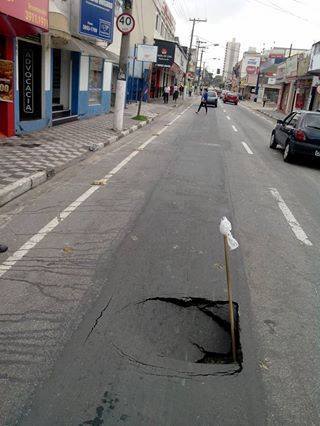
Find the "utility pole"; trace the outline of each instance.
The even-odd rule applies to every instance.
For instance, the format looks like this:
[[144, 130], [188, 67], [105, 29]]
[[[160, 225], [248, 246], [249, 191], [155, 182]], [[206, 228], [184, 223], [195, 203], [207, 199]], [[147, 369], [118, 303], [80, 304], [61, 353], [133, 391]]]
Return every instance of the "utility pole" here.
[[[128, 61], [130, 42], [130, 33], [128, 34], [123, 34], [122, 37], [120, 55], [119, 63], [119, 67], [116, 90], [116, 96], [113, 126], [114, 131], [123, 131], [123, 123], [126, 94], [127, 72]], [[133, 0], [123, 0], [123, 8], [125, 13], [132, 15]]]
[[207, 19], [203, 20], [194, 18], [193, 19], [189, 19], [190, 22], [193, 22], [191, 35], [190, 44], [189, 48], [187, 61], [186, 72], [184, 78], [184, 91], [183, 96], [185, 96], [186, 84], [189, 67], [191, 59], [191, 55], [193, 40], [195, 24], [199, 22], [207, 22]]
[[199, 70], [198, 81], [197, 86], [199, 91], [200, 86], [200, 82], [202, 71], [202, 64], [203, 54], [206, 49], [206, 47], [202, 47], [201, 50], [200, 63]]
[[196, 43], [197, 47], [197, 51], [196, 62], [195, 66], [196, 74], [197, 74], [198, 65], [199, 57], [199, 52], [201, 48], [201, 44], [206, 44], [207, 42], [199, 40], [198, 39]]

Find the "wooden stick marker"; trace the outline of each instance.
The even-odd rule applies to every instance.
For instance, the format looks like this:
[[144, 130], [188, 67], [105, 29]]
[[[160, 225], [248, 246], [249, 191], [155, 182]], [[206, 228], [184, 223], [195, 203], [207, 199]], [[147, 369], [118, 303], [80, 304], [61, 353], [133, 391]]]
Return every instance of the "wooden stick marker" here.
[[220, 223], [220, 231], [223, 236], [224, 240], [224, 247], [225, 261], [226, 275], [228, 295], [229, 307], [229, 315], [231, 331], [232, 350], [233, 360], [235, 362], [237, 361], [236, 356], [235, 326], [234, 319], [233, 299], [232, 294], [232, 284], [230, 271], [229, 264], [229, 258], [228, 254], [229, 250], [236, 250], [239, 246], [238, 242], [234, 239], [231, 233], [232, 227], [231, 222], [230, 224], [229, 220], [224, 216]]

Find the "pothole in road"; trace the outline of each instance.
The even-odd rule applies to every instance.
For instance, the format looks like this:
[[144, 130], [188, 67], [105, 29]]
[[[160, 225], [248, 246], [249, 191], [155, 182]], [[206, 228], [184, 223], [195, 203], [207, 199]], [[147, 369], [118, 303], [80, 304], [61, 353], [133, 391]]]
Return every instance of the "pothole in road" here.
[[[233, 364], [229, 317], [228, 302], [222, 301], [212, 301], [200, 298], [170, 298], [158, 297], [145, 300], [137, 305], [139, 319], [137, 318], [139, 325], [138, 329], [134, 331], [138, 339], [144, 339], [144, 343], [149, 346], [158, 356], [200, 364]], [[243, 360], [240, 341], [240, 334], [238, 304], [234, 303], [235, 330], [237, 349], [237, 361], [240, 366]], [[133, 318], [132, 326], [136, 321]]]

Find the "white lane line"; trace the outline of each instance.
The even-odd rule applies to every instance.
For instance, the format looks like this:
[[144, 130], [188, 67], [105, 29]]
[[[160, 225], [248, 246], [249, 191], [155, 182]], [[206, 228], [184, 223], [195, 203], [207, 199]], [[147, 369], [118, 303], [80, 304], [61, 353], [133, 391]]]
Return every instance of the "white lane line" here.
[[15, 252], [4, 261], [0, 266], [0, 278], [8, 271], [20, 260], [33, 248], [65, 219], [78, 207], [95, 192], [101, 187], [98, 186], [92, 186], [58, 215], [42, 228]]
[[304, 244], [308, 246], [312, 246], [312, 244], [308, 237], [294, 216], [289, 208], [284, 201], [276, 188], [270, 188], [270, 191], [272, 195], [276, 200], [280, 209], [282, 212], [289, 225], [294, 233], [297, 239], [304, 243]]
[[140, 152], [136, 150], [137, 151], [134, 151], [121, 162], [104, 177], [106, 179], [107, 179], [113, 176], [120, 170], [133, 158]]
[[246, 142], [242, 142], [243, 147], [244, 147], [248, 154], [253, 155], [253, 154], [252, 150], [251, 150]]
[[232, 126], [233, 130], [236, 132], [238, 132], [237, 128], [233, 125]]
[[152, 137], [148, 139], [148, 140], [138, 147], [138, 150], [142, 150], [148, 145], [155, 139], [156, 139], [157, 136], [152, 136]]
[[230, 116], [226, 116], [227, 119], [230, 120], [231, 120]]
[[[0, 278], [8, 271], [44, 238], [64, 220], [95, 192], [102, 187], [97, 185], [91, 187], [65, 209], [61, 212], [38, 232], [35, 234], [15, 252], [4, 261], [0, 266]], [[134, 151], [109, 172], [109, 173], [103, 177], [108, 181], [127, 164], [157, 136], [153, 136], [139, 147], [138, 150]], [[181, 115], [186, 111], [188, 108], [178, 115], [170, 124], [171, 124], [181, 117]], [[162, 133], [168, 127], [164, 127], [158, 134]]]
[[[0, 266], [0, 278], [8, 271], [45, 237], [53, 230], [63, 221], [85, 201], [94, 193], [102, 187], [100, 186], [92, 186], [85, 192], [61, 212], [53, 219], [49, 223], [39, 230], [39, 232], [35, 234], [24, 244], [15, 252], [4, 261]], [[103, 178], [108, 180], [114, 176], [123, 167], [133, 158], [140, 152], [138, 151], [134, 151], [113, 169]]]
[[168, 123], [170, 126], [181, 117], [179, 116], [178, 116], [170, 122]]

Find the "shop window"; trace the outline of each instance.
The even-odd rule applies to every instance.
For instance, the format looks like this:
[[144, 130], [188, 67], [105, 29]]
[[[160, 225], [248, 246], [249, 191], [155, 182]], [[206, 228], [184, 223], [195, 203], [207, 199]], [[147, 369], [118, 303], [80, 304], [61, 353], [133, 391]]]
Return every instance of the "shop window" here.
[[103, 59], [95, 57], [90, 57], [89, 66], [89, 104], [101, 104], [102, 87], [103, 77]]

